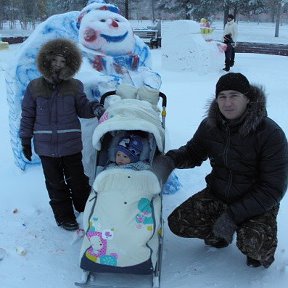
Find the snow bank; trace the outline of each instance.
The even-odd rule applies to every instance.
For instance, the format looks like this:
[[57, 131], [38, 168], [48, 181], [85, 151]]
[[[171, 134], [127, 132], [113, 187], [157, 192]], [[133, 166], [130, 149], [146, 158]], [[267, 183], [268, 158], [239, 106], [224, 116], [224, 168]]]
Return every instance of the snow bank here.
[[224, 52], [222, 43], [214, 41], [205, 41], [202, 35], [201, 35], [199, 23], [189, 20], [181, 20], [177, 21], [168, 21], [162, 23], [162, 62], [163, 68], [168, 69], [181, 70], [185, 70], [201, 72], [212, 72], [221, 68], [224, 63]]

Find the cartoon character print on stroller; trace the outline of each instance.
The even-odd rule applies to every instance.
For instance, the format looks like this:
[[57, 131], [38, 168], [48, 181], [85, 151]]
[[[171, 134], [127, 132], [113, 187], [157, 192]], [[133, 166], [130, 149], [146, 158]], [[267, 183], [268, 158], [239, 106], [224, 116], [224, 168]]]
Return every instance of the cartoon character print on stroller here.
[[[129, 131], [141, 137], [143, 145], [143, 149], [140, 155], [140, 160], [150, 164], [156, 156], [164, 151], [166, 98], [163, 93], [147, 88], [132, 89], [123, 85], [117, 91], [109, 92], [102, 96], [101, 102], [105, 102], [106, 111], [101, 118], [92, 138], [93, 146], [97, 152], [97, 161], [93, 188], [83, 214], [83, 224], [85, 232], [80, 254], [80, 266], [83, 270], [82, 281], [74, 284], [84, 287], [97, 287], [97, 273], [104, 272], [151, 275], [151, 287], [160, 287], [161, 260], [163, 237], [163, 231], [161, 183], [151, 169], [140, 170], [113, 168], [105, 169], [106, 165], [115, 158], [117, 142]], [[157, 105], [160, 96], [162, 99], [162, 120]]]

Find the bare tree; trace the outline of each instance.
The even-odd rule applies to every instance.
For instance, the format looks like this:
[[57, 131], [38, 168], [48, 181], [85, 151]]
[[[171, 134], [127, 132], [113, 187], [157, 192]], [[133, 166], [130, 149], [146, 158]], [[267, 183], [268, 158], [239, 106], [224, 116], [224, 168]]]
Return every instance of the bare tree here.
[[125, 0], [125, 18], [128, 19], [129, 19], [129, 0]]
[[275, 34], [274, 36], [277, 37], [279, 37], [279, 30], [280, 22], [282, 7], [283, 4], [281, 0], [278, 0], [277, 7], [276, 17]]
[[154, 24], [155, 21], [155, 0], [151, 0], [152, 14], [152, 20]]
[[8, 3], [9, 6], [8, 7], [7, 15], [9, 20], [9, 27], [10, 29], [14, 29], [16, 27], [16, 23], [18, 11], [19, 10], [17, 6], [17, 0], [9, 0]]
[[279, 28], [280, 24], [281, 16], [283, 9], [284, 5], [288, 3], [288, 0], [278, 0], [277, 7], [276, 18], [275, 31], [275, 35], [273, 36], [278, 37], [279, 37]]

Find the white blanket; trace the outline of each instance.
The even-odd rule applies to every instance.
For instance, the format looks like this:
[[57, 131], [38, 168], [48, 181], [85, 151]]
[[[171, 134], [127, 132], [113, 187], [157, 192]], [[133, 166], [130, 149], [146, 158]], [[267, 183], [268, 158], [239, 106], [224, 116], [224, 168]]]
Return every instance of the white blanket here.
[[161, 190], [159, 182], [156, 176], [152, 172], [147, 170], [141, 171], [136, 171], [129, 169], [110, 169], [104, 171], [97, 176], [95, 181], [93, 187], [97, 194], [91, 193], [84, 212], [84, 227], [86, 232], [82, 246], [81, 255], [87, 258], [92, 262], [100, 264], [121, 267], [127, 267], [143, 263], [151, 257], [153, 263], [153, 253], [158, 251], [158, 237], [160, 232], [161, 204], [160, 194]]

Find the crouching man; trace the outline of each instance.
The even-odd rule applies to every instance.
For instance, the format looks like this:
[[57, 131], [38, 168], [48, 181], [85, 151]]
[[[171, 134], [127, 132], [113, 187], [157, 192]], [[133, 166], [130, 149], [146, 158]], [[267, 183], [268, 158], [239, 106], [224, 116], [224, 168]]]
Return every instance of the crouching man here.
[[263, 89], [255, 85], [251, 85], [246, 77], [240, 73], [230, 73], [220, 77], [216, 85], [216, 97], [211, 103], [207, 116], [202, 122], [191, 140], [185, 145], [158, 157], [154, 164], [154, 170], [163, 181], [167, 180], [167, 175], [175, 168], [182, 169], [200, 166], [202, 162], [209, 158], [212, 169], [210, 174], [205, 179], [207, 184], [206, 188], [192, 196], [174, 210], [168, 218], [168, 224], [172, 232], [181, 237], [204, 239], [205, 244], [218, 248], [226, 247], [232, 242], [234, 233], [237, 233], [237, 246], [246, 257], [247, 265], [255, 267], [262, 266], [268, 268], [274, 260], [275, 251], [277, 246], [277, 217], [280, 202], [287, 188], [288, 166], [288, 155], [287, 140], [283, 131], [274, 121], [267, 117], [266, 106], [266, 99]]

